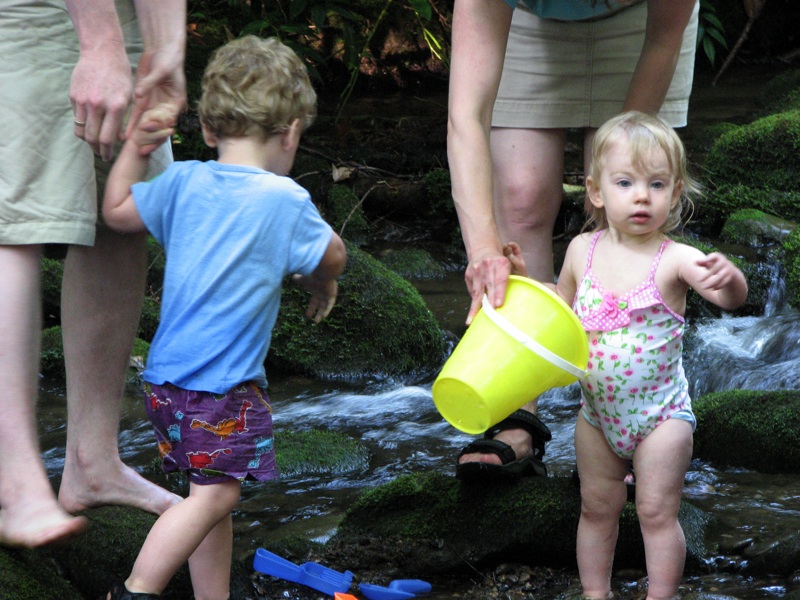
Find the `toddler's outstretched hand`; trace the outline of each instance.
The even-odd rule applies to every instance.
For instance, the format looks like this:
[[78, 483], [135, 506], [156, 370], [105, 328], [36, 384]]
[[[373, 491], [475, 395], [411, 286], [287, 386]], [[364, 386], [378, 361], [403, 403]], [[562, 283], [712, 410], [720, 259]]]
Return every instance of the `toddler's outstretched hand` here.
[[141, 155], [145, 156], [151, 153], [174, 134], [174, 127], [177, 121], [177, 109], [174, 105], [167, 103], [162, 103], [143, 113], [136, 127], [132, 129], [129, 140], [137, 146]]
[[520, 246], [515, 242], [510, 242], [504, 246], [503, 251], [504, 256], [510, 261], [512, 269], [512, 274], [527, 277], [527, 270]]
[[328, 316], [336, 302], [338, 290], [338, 285], [336, 279], [321, 280], [314, 277], [295, 274], [293, 278], [294, 283], [311, 294], [311, 296], [306, 313], [306, 317], [312, 319], [315, 323], [319, 323], [323, 319]]
[[722, 254], [717, 252], [713, 252], [696, 261], [696, 264], [705, 270], [705, 275], [701, 278], [700, 283], [704, 289], [713, 290], [718, 290], [723, 289], [740, 276], [740, 271], [727, 257]]

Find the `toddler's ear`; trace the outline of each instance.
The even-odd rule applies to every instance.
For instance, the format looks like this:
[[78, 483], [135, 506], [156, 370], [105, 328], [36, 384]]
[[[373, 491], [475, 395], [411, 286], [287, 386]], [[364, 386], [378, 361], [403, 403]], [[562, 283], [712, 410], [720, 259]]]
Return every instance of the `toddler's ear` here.
[[603, 203], [600, 193], [599, 182], [595, 182], [591, 175], [587, 175], [585, 179], [586, 197], [589, 203], [597, 208], [603, 208]]
[[683, 182], [677, 181], [674, 186], [673, 195], [670, 207], [674, 208], [680, 200], [683, 189]]

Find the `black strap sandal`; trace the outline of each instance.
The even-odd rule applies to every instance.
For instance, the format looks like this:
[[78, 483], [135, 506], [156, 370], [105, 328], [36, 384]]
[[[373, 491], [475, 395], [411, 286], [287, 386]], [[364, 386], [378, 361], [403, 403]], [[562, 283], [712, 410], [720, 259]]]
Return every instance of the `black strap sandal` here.
[[110, 589], [111, 600], [157, 600], [161, 597], [155, 594], [130, 592], [125, 586], [124, 582], [119, 582], [112, 585], [111, 590]]
[[[479, 462], [471, 462], [456, 464], [456, 477], [463, 480], [493, 479], [514, 480], [529, 476], [547, 476], [547, 469], [542, 460], [545, 453], [545, 444], [553, 438], [548, 427], [534, 413], [520, 409], [486, 431], [483, 439], [476, 440], [467, 445], [459, 455], [459, 460], [462, 455], [473, 453], [493, 453], [501, 459], [501, 465]], [[507, 429], [524, 429], [531, 435], [533, 455], [518, 459], [512, 448], [508, 444], [494, 439], [497, 434]]]

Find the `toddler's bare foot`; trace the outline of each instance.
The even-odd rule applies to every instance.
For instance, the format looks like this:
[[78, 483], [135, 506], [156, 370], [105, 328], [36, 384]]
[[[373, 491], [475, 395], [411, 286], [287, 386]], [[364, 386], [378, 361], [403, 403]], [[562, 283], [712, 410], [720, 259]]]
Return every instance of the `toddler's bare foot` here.
[[51, 501], [29, 503], [17, 508], [6, 508], [0, 511], [0, 544], [11, 547], [36, 548], [57, 542], [63, 542], [83, 532], [88, 524], [86, 517], [76, 517], [67, 513]]
[[104, 469], [100, 470], [89, 468], [82, 470], [73, 467], [66, 463], [58, 498], [60, 505], [69, 512], [78, 512], [84, 509], [108, 505], [122, 505], [129, 506], [155, 514], [160, 515], [173, 505], [182, 500], [182, 498], [146, 479], [120, 461], [116, 469]]

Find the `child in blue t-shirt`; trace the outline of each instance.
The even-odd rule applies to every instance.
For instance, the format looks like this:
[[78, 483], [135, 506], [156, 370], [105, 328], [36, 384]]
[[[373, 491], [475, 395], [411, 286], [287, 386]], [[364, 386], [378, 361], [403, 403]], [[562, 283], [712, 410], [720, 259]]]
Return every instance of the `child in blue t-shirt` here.
[[142, 183], [151, 151], [172, 134], [176, 116], [166, 104], [147, 110], [125, 144], [109, 176], [103, 207], [104, 221], [115, 230], [133, 232], [149, 231], [164, 248], [167, 256], [159, 327], [151, 346], [144, 375], [147, 413], [155, 430], [164, 471], [185, 471], [190, 483], [189, 497], [164, 512], [153, 526], [126, 582], [115, 584], [107, 598], [114, 600], [158, 598], [180, 566], [188, 560], [196, 598], [228, 598], [232, 545], [232, 510], [237, 506], [243, 479], [268, 480], [277, 476], [273, 443], [272, 421], [264, 364], [279, 306], [282, 280], [288, 275], [311, 295], [307, 316], [317, 322], [327, 316], [335, 303], [338, 277], [344, 269], [347, 255], [342, 241], [323, 220], [305, 190], [288, 177], [303, 132], [316, 115], [316, 97], [303, 64], [296, 54], [277, 40], [247, 36], [217, 49], [205, 72], [198, 110], [206, 144], [217, 149], [218, 161], [178, 161], [153, 180]]

